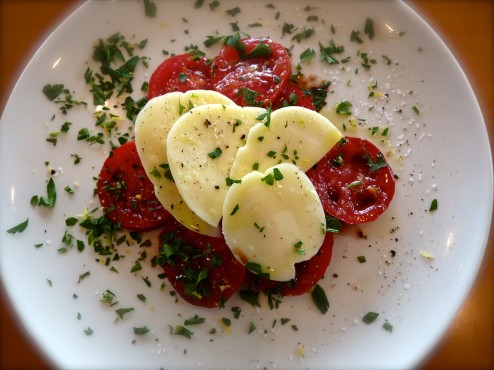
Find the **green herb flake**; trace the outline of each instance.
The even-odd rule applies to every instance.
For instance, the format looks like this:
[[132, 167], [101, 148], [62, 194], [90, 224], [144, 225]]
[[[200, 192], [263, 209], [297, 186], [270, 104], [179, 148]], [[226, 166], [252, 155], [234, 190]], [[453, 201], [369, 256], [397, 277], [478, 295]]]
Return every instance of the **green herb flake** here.
[[392, 332], [393, 328], [393, 325], [389, 323], [390, 322], [386, 320], [383, 324], [382, 327], [387, 331]]
[[365, 263], [366, 261], [366, 257], [362, 255], [363, 256], [358, 256], [357, 258], [360, 263]]
[[272, 52], [270, 46], [261, 42], [259, 42], [249, 53], [241, 55], [241, 58], [245, 59], [247, 58], [251, 58], [266, 57], [270, 56]]
[[264, 225], [263, 227], [259, 226], [255, 221], [254, 224], [254, 225], [257, 230], [262, 233], [264, 231], [265, 227]]
[[298, 242], [294, 244], [294, 248], [296, 253], [300, 255], [303, 255], [305, 253], [305, 249], [303, 245], [303, 241], [301, 241], [299, 240]]
[[7, 230], [7, 233], [12, 234], [21, 233], [26, 230], [29, 221], [28, 217], [26, 220], [11, 228]]
[[79, 283], [87, 277], [90, 276], [90, 271], [88, 271], [84, 273], [79, 275], [78, 283]]
[[371, 41], [374, 37], [374, 24], [372, 19], [370, 18], [366, 18], [365, 24], [364, 27], [364, 32], [369, 38]]
[[171, 327], [170, 325], [170, 332], [173, 334], [177, 335], [181, 335], [187, 338], [187, 339], [191, 339], [191, 338], [194, 333], [188, 329], [184, 326], [180, 325], [176, 325], [175, 327]]
[[250, 322], [248, 330], [248, 334], [250, 334], [256, 330], [256, 327], [254, 323], [252, 322]]
[[344, 115], [347, 116], [352, 114], [351, 110], [352, 106], [352, 104], [350, 101], [346, 100], [342, 100], [337, 106], [336, 109], [336, 113], [340, 115]]
[[133, 331], [135, 335], [142, 335], [147, 334], [150, 330], [145, 326], [143, 327], [133, 327]]
[[241, 179], [239, 180], [233, 179], [229, 177], [228, 176], [225, 180], [226, 184], [226, 186], [231, 186], [236, 183], [240, 184], [241, 183]]
[[89, 327], [88, 328], [83, 330], [83, 331], [87, 336], [91, 336], [93, 334], [93, 330]]
[[417, 106], [414, 105], [412, 108], [413, 111], [418, 115], [420, 112]]
[[119, 319], [123, 319], [126, 314], [131, 312], [134, 311], [134, 308], [130, 307], [131, 308], [120, 308], [115, 311]]
[[363, 43], [363, 41], [361, 37], [360, 36], [360, 32], [358, 31], [352, 30], [350, 38], [350, 41], [359, 43]]
[[237, 203], [231, 212], [230, 215], [231, 216], [232, 216], [239, 210], [239, 206]]
[[342, 222], [338, 219], [332, 216], [325, 216], [326, 222], [326, 232], [338, 233], [343, 227], [343, 226]]
[[329, 310], [329, 301], [323, 288], [319, 285], [317, 283], [311, 293], [311, 296], [313, 301], [319, 310], [324, 314]]
[[226, 10], [226, 12], [227, 14], [231, 16], [235, 16], [242, 11], [241, 10], [239, 7], [236, 7], [228, 10]]
[[[265, 126], [269, 128], [270, 126], [270, 122], [272, 110], [271, 107], [268, 107], [267, 111], [263, 113], [256, 117], [256, 120], [258, 120], [262, 122]], [[262, 141], [261, 139], [260, 141]], [[259, 138], [258, 139], [259, 141]]]
[[375, 161], [371, 160], [373, 159], [371, 158], [368, 159], [369, 172], [371, 173], [381, 168], [387, 167], [388, 165], [384, 159], [383, 155], [380, 152], [377, 156]]
[[55, 184], [52, 177], [50, 179], [47, 184], [47, 196], [40, 196], [36, 195], [31, 198], [31, 205], [36, 206], [43, 206], [48, 208], [52, 208], [55, 206], [57, 193], [56, 195], [56, 191]]
[[303, 28], [302, 31], [294, 35], [291, 40], [294, 40], [300, 43], [304, 40], [312, 36], [315, 32], [314, 28], [310, 29]]
[[259, 291], [253, 290], [240, 290], [239, 293], [240, 298], [250, 304], [254, 307], [262, 307], [260, 306], [259, 297]]
[[437, 210], [438, 206], [438, 201], [437, 199], [433, 199], [431, 203], [429, 208], [429, 212], [433, 212], [433, 211]]
[[157, 11], [157, 7], [155, 3], [149, 0], [144, 0], [144, 4], [145, 16], [154, 18], [155, 16], [156, 18]]
[[51, 101], [55, 100], [64, 90], [64, 85], [62, 84], [58, 84], [50, 85], [52, 84], [48, 84], [43, 87], [42, 91], [45, 96]]
[[265, 182], [267, 185], [271, 185], [271, 187], [274, 183], [274, 175], [271, 173], [261, 178], [261, 181]]
[[368, 313], [363, 316], [362, 321], [367, 324], [369, 324], [375, 321], [379, 315], [380, 314], [375, 312], [369, 311]]
[[188, 77], [189, 76], [185, 73], [180, 73], [178, 76], [180, 82], [185, 83], [183, 82], [187, 81]]
[[202, 324], [205, 320], [205, 318], [201, 317], [200, 318], [197, 314], [192, 317], [187, 319], [184, 321], [184, 325], [195, 325]]
[[300, 62], [303, 63], [310, 64], [315, 56], [316, 54], [315, 50], [309, 48], [305, 50], [300, 54]]
[[339, 64], [340, 62], [335, 56], [335, 54], [342, 54], [344, 51], [344, 46], [342, 45], [338, 45], [333, 41], [335, 40], [330, 40], [329, 45], [325, 46], [320, 43], [319, 44], [320, 60], [327, 63], [331, 65], [334, 64]]
[[208, 153], [208, 156], [213, 160], [221, 156], [222, 152], [222, 150], [218, 147], [212, 151]]

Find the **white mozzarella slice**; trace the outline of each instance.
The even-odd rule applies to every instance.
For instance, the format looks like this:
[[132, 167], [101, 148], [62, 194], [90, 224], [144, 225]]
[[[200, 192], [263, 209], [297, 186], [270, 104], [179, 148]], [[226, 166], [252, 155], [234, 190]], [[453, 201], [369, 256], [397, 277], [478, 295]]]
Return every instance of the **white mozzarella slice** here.
[[234, 179], [240, 179], [254, 169], [262, 172], [266, 169], [279, 163], [294, 163], [304, 171], [316, 164], [342, 137], [340, 131], [326, 118], [317, 112], [301, 107], [292, 106], [276, 110], [270, 114], [270, 120], [258, 124], [250, 130], [245, 146], [240, 149], [232, 166], [230, 177]]
[[171, 128], [182, 115], [194, 107], [206, 104], [215, 103], [229, 105], [234, 103], [229, 99], [216, 91], [194, 90], [185, 93], [179, 92], [173, 92], [151, 99], [140, 112], [136, 120], [135, 129], [135, 140], [138, 153], [144, 168], [153, 184], [157, 198], [170, 213], [181, 223], [190, 229], [203, 234], [214, 236], [218, 236], [220, 232], [218, 228], [213, 227], [206, 223], [191, 211], [178, 191], [174, 182], [170, 178], [170, 173], [167, 169], [168, 163], [166, 145], [166, 139]]
[[245, 265], [257, 266], [273, 280], [286, 281], [295, 278], [295, 264], [309, 259], [317, 253], [323, 243], [325, 235], [325, 215], [320, 200], [312, 183], [300, 168], [292, 164], [285, 163], [269, 168], [263, 173], [255, 171], [244, 176], [240, 182], [231, 186], [224, 201], [222, 227], [226, 242], [238, 260]]
[[180, 117], [170, 131], [167, 140], [167, 153], [170, 169], [178, 190], [191, 210], [207, 223], [216, 227], [221, 219], [224, 198], [229, 187], [226, 182], [233, 162], [239, 148], [245, 144], [245, 139], [250, 128], [259, 122], [258, 116], [265, 112], [265, 109], [254, 107], [240, 107], [235, 105], [213, 104], [207, 104], [193, 109]]

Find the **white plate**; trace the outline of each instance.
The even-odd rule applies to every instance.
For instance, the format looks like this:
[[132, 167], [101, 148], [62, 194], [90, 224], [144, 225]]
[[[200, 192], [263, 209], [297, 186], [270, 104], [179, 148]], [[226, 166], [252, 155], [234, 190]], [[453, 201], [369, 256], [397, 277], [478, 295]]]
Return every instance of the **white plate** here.
[[[457, 62], [432, 29], [402, 2], [377, 2], [277, 1], [223, 2], [213, 12], [207, 0], [199, 10], [190, 2], [176, 1], [158, 2], [157, 18], [145, 17], [142, 1], [95, 1], [82, 5], [48, 38], [26, 68], [13, 91], [3, 115], [0, 130], [1, 183], [0, 254], [2, 280], [17, 313], [31, 335], [56, 366], [67, 368], [341, 368], [408, 368], [419, 363], [445, 331], [471, 287], [483, 255], [490, 223], [493, 185], [490, 151], [483, 119], [472, 90]], [[232, 35], [231, 22], [237, 22], [241, 29], [255, 36], [269, 36], [292, 48], [294, 65], [307, 46], [319, 51], [318, 41], [327, 46], [331, 38], [345, 47], [344, 56], [351, 56], [350, 63], [328, 66], [316, 60], [302, 70], [332, 81], [329, 107], [343, 98], [352, 101], [355, 115], [364, 120], [356, 131], [347, 132], [370, 138], [385, 150], [391, 150], [390, 160], [399, 178], [395, 200], [379, 221], [363, 226], [364, 240], [353, 230], [336, 237], [334, 257], [322, 285], [330, 300], [330, 311], [323, 316], [312, 303], [309, 295], [285, 299], [279, 308], [271, 311], [264, 300], [258, 310], [235, 296], [224, 309], [201, 309], [169, 296], [170, 287], [160, 290], [159, 269], [150, 267], [151, 248], [140, 272], [131, 275], [130, 270], [142, 250], [139, 246], [119, 248], [125, 258], [114, 265], [119, 274], [94, 261], [98, 256], [88, 247], [81, 253], [74, 247], [63, 255], [57, 252], [66, 228], [77, 238], [85, 239], [80, 230], [65, 227], [64, 220], [98, 204], [92, 195], [95, 177], [107, 153], [107, 147], [76, 141], [76, 132], [84, 126], [94, 130], [93, 107], [72, 109], [66, 117], [41, 92], [43, 85], [61, 83], [72, 90], [75, 98], [92, 101], [82, 77], [91, 57], [93, 43], [118, 31], [133, 42], [148, 39], [147, 47], [137, 54], [151, 57], [149, 70], [139, 69], [134, 82], [137, 97], [141, 83], [164, 57], [162, 50], [179, 53], [192, 43], [212, 57], [219, 47], [205, 48], [202, 44], [208, 34]], [[53, 210], [30, 206], [31, 196], [45, 194], [48, 171], [45, 160], [56, 170], [57, 204]], [[192, 328], [192, 339], [170, 333], [170, 328], [197, 314], [207, 319], [205, 323]], [[315, 35], [299, 44], [290, 35], [281, 36], [284, 22], [316, 30]], [[391, 136], [385, 146], [366, 129], [373, 126], [390, 127]], [[73, 123], [68, 133], [61, 134], [56, 147], [44, 140], [67, 120]], [[367, 72], [356, 54], [359, 49], [378, 61]], [[107, 288], [116, 294], [117, 305], [112, 307], [99, 301]], [[23, 233], [12, 235], [5, 231], [29, 217], [29, 226]], [[363, 31], [366, 17], [373, 18], [376, 35], [371, 41]], [[376, 321], [368, 326], [361, 317], [369, 311], [380, 313]], [[115, 322], [117, 308], [134, 307], [134, 311]], [[351, 30], [359, 30], [364, 43], [350, 42]], [[145, 335], [135, 335], [132, 328], [147, 326], [151, 331]], [[369, 87], [376, 84], [382, 98], [369, 97]], [[242, 12], [233, 17], [224, 12], [238, 5]], [[241, 306], [241, 317], [233, 318], [232, 306]], [[436, 212], [427, 211], [434, 198], [440, 206]], [[421, 250], [435, 255], [433, 261], [422, 257]], [[82, 157], [81, 164], [73, 165], [74, 152]], [[221, 323], [223, 317], [232, 319], [228, 330]], [[67, 184], [75, 189], [73, 196], [62, 190]], [[392, 333], [381, 327], [387, 320], [393, 327]], [[317, 22], [307, 22], [308, 15], [318, 15]], [[364, 254], [368, 262], [360, 264], [356, 257]], [[135, 296], [141, 292], [148, 298], [144, 303]], [[89, 271], [90, 275], [78, 283], [79, 275]], [[250, 322], [258, 329], [247, 335]], [[83, 332], [90, 327], [94, 333], [88, 336]], [[147, 277], [152, 284], [150, 288], [142, 280]], [[259, 21], [262, 27], [247, 27]], [[317, 8], [304, 10], [307, 3]], [[291, 318], [282, 326], [281, 318]], [[389, 66], [382, 55], [393, 61]]]

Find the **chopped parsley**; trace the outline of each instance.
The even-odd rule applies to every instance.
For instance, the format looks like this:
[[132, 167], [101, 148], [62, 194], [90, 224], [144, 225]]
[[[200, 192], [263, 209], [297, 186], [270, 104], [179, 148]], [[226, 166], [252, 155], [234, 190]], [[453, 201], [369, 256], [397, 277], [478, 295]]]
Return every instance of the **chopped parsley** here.
[[375, 321], [379, 315], [380, 314], [375, 312], [369, 311], [368, 313], [363, 316], [362, 321], [367, 324], [369, 324]]
[[18, 233], [22, 233], [26, 229], [28, 225], [29, 219], [27, 218], [26, 220], [11, 228], [7, 230], [7, 233], [14, 234]]
[[145, 16], [150, 17], [156, 17], [157, 11], [157, 7], [155, 3], [150, 0], [144, 0], [144, 4]]
[[209, 157], [214, 160], [215, 159], [221, 156], [222, 152], [222, 150], [218, 147], [212, 151], [208, 153], [208, 157]]
[[43, 196], [35, 195], [31, 198], [30, 204], [34, 206], [41, 206], [49, 208], [53, 208], [55, 206], [57, 194], [55, 184], [53, 178], [50, 178], [50, 179], [47, 184], [47, 196]]
[[133, 330], [134, 334], [138, 335], [142, 335], [147, 334], [150, 330], [145, 326], [143, 327], [133, 327]]
[[437, 199], [433, 199], [431, 203], [429, 208], [429, 212], [433, 212], [433, 211], [437, 210], [438, 206], [438, 201]]
[[313, 301], [319, 310], [324, 314], [329, 310], [329, 301], [323, 288], [319, 285], [317, 283], [311, 293], [311, 296]]

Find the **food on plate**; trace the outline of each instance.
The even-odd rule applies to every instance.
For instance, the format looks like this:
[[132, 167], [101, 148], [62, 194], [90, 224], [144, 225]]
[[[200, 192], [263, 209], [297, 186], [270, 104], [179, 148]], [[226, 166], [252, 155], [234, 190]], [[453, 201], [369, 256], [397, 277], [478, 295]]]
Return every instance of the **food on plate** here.
[[267, 169], [263, 172], [253, 171], [243, 177], [240, 183], [233, 184], [227, 194], [223, 207], [222, 227], [226, 242], [236, 257], [243, 265], [254, 266], [257, 274], [276, 281], [288, 281], [295, 278], [295, 264], [311, 259], [318, 252], [325, 238], [326, 224], [324, 210], [312, 183], [299, 166], [288, 163], [282, 163]]
[[395, 180], [394, 175], [379, 149], [369, 141], [362, 138], [344, 137], [313, 167], [306, 173], [314, 184], [320, 197], [326, 213], [348, 224], [359, 224], [375, 220], [387, 209], [394, 195], [395, 187]]
[[265, 109], [257, 107], [241, 107], [236, 105], [214, 104], [208, 104], [197, 107], [182, 115], [171, 128], [167, 140], [167, 153], [170, 169], [177, 187], [188, 206], [203, 220], [214, 227], [218, 226], [221, 219], [223, 203], [228, 186], [226, 180], [229, 176], [231, 167], [239, 148], [244, 145], [246, 136], [250, 128], [259, 122], [258, 117], [265, 112]]
[[[328, 222], [334, 218], [345, 224], [357, 224], [375, 220], [389, 206], [395, 190], [395, 178], [382, 153], [368, 140], [345, 136], [325, 117], [318, 112], [326, 95], [316, 88], [304, 89], [291, 78], [291, 62], [287, 50], [277, 42], [266, 38], [241, 38], [238, 34], [226, 38], [224, 46], [210, 63], [196, 51], [171, 57], [160, 64], [150, 78], [148, 101], [136, 119], [134, 144], [133, 151], [121, 151], [131, 156], [139, 154], [140, 162], [135, 164], [144, 185], [156, 196], [164, 216], [154, 223], [148, 220], [145, 229], [162, 226], [158, 260], [172, 286], [187, 302], [204, 307], [221, 307], [241, 286], [281, 296], [299, 295], [312, 290], [323, 276], [331, 260], [334, 237]], [[108, 209], [108, 179], [108, 170], [101, 170], [101, 204]], [[126, 217], [127, 201], [112, 202], [113, 220], [119, 222], [119, 217]], [[138, 189], [123, 194], [133, 200]], [[130, 230], [136, 229], [134, 224], [126, 224]]]
[[230, 175], [231, 179], [240, 179], [254, 169], [262, 172], [266, 169], [279, 163], [293, 163], [305, 171], [315, 164], [343, 137], [340, 131], [324, 116], [312, 110], [297, 106], [289, 106], [270, 113], [268, 121], [260, 122], [250, 130], [244, 146], [240, 148], [231, 169]]
[[227, 39], [226, 44], [213, 60], [211, 72], [213, 89], [227, 96], [239, 105], [262, 105], [267, 107], [279, 97], [287, 85], [291, 72], [291, 62], [289, 54], [286, 48], [275, 41], [265, 38], [245, 38], [241, 39], [239, 33]]
[[169, 214], [155, 196], [152, 185], [137, 153], [135, 142], [129, 142], [113, 150], [105, 161], [99, 175], [97, 186], [98, 196], [108, 218], [114, 222], [120, 223], [122, 227], [130, 230], [143, 231], [162, 226]]
[[163, 95], [169, 92], [185, 92], [198, 89], [211, 90], [211, 71], [206, 58], [196, 56], [189, 54], [180, 54], [169, 58], [162, 62], [156, 69], [149, 80], [148, 91], [148, 99]]
[[166, 222], [160, 234], [160, 247], [158, 262], [163, 268], [170, 283], [184, 300], [195, 305], [209, 308], [222, 306], [239, 288], [244, 282], [246, 270], [233, 255], [223, 238], [217, 238], [198, 234], [185, 227], [171, 217]]
[[150, 180], [154, 185], [154, 191], [157, 197], [164, 207], [168, 211], [184, 225], [194, 231], [207, 235], [217, 236], [221, 233], [218, 228], [207, 223], [193, 213], [184, 201], [176, 186], [175, 181], [170, 172], [167, 153], [167, 137], [171, 128], [181, 115], [188, 112], [191, 108], [206, 104], [234, 104], [231, 100], [212, 90], [192, 90], [184, 93], [180, 92], [174, 92], [155, 97], [148, 102], [138, 115], [135, 124], [135, 134], [136, 146], [144, 168]]

